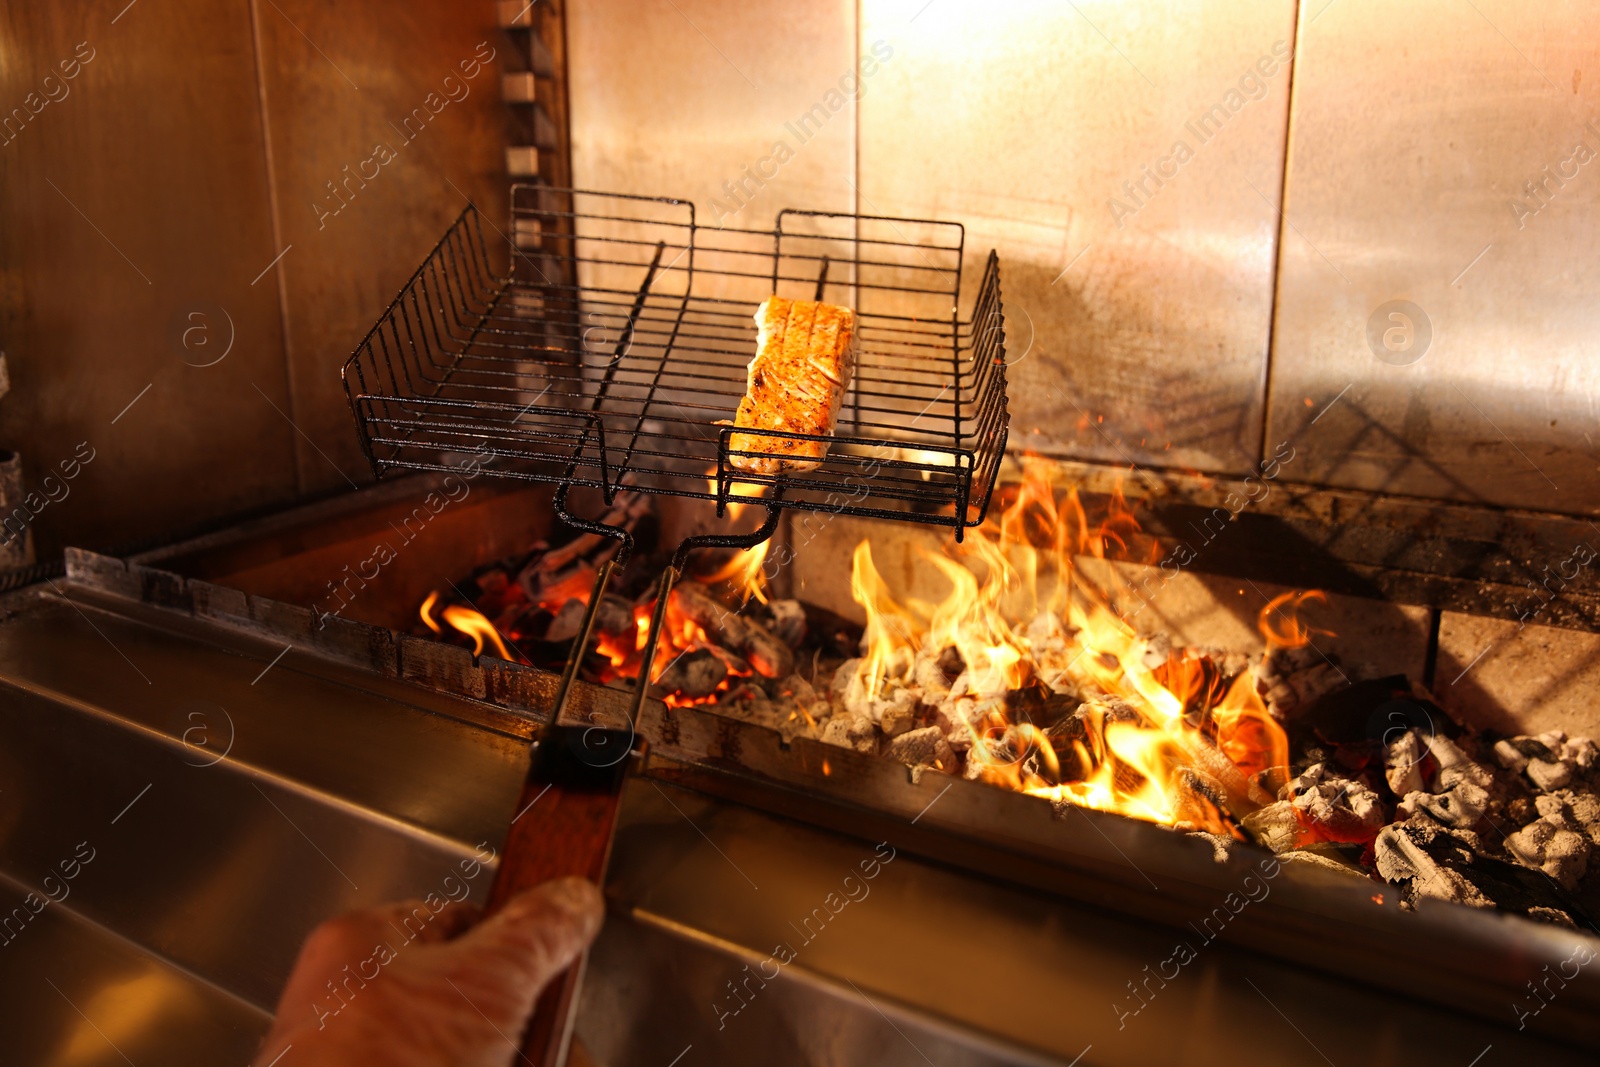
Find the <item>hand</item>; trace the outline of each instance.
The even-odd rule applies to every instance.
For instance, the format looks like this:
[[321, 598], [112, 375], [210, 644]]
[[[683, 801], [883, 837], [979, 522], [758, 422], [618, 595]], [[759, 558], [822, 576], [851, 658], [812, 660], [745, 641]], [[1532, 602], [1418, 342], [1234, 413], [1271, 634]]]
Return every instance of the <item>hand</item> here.
[[519, 1057], [519, 1043], [539, 993], [594, 939], [604, 917], [601, 894], [589, 881], [567, 877], [546, 883], [512, 898], [496, 915], [480, 922], [478, 907], [454, 902], [433, 913], [420, 900], [391, 904], [338, 916], [316, 927], [304, 944], [279, 1002], [276, 1019], [255, 1062], [256, 1067], [328, 1067], [378, 1063], [391, 1067], [506, 1067]]

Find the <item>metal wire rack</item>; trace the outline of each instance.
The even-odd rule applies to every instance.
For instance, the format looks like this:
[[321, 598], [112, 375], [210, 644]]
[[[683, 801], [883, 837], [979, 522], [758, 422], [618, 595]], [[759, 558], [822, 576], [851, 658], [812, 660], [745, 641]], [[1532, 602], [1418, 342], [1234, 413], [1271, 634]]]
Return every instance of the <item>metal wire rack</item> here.
[[[965, 230], [957, 223], [784, 209], [768, 231], [699, 225], [694, 205], [683, 200], [517, 185], [512, 190], [509, 230], [486, 242], [480, 212], [469, 204], [345, 364], [342, 375], [367, 458], [379, 477], [396, 469], [449, 471], [462, 453], [493, 457], [484, 470], [502, 476], [599, 488], [608, 502], [619, 487], [715, 500], [720, 514], [730, 501], [935, 523], [961, 530], [983, 522], [1007, 438], [1005, 338], [997, 255], [991, 252], [976, 278], [977, 295], [969, 318], [959, 316]], [[735, 467], [729, 424], [746, 389], [746, 366], [756, 351], [755, 307], [770, 294], [840, 303], [856, 310], [861, 352], [826, 459], [813, 471], [761, 476]]]

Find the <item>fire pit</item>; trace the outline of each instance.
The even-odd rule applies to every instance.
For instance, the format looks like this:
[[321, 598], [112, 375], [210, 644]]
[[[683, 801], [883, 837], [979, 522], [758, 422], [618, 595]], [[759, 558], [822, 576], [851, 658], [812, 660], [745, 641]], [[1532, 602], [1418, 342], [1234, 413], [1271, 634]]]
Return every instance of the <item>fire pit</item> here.
[[[1001, 489], [993, 516], [963, 541], [921, 555], [947, 589], [939, 600], [923, 601], [891, 588], [874, 565], [872, 538], [854, 547], [848, 587], [865, 625], [803, 600], [779, 597], [769, 588], [782, 572], [766, 543], [713, 561], [671, 593], [663, 652], [653, 669], [648, 692], [669, 707], [703, 706], [719, 715], [907, 764], [916, 770], [962, 776], [1051, 801], [1064, 817], [1069, 805], [1112, 812], [1208, 837], [1220, 851], [1249, 840], [1293, 861], [1368, 879], [1412, 908], [1424, 896], [1586, 928], [1600, 901], [1600, 878], [1587, 878], [1590, 849], [1600, 842], [1600, 785], [1593, 741], [1560, 733], [1506, 737], [1468, 729], [1451, 719], [1417, 680], [1340, 660], [1338, 635], [1319, 626], [1316, 590], [1278, 594], [1258, 612], [1263, 652], [1175, 645], [1166, 633], [1139, 630], [1139, 600], [1125, 581], [1093, 581], [1074, 561], [1103, 558], [1140, 531], [1138, 521], [1117, 493], [1089, 511], [1076, 491], [1051, 485], [1047, 464], [1030, 464], [1021, 483]], [[560, 669], [583, 614], [595, 568], [612, 555], [615, 542], [583, 534], [486, 564], [426, 598], [416, 630], [549, 669]], [[649, 552], [601, 610], [600, 640], [582, 672], [592, 682], [632, 690], [654, 597]], [[612, 506], [613, 517], [632, 528], [660, 526], [646, 495], [625, 493]]]

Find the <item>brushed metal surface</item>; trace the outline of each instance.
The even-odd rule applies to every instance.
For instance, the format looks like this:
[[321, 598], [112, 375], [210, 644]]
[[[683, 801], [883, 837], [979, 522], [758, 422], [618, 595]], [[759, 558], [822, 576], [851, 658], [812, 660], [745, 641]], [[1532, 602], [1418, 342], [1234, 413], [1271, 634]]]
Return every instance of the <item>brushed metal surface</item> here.
[[[573, 180], [578, 187], [651, 195], [674, 195], [695, 201], [703, 210], [700, 222], [767, 229], [784, 206], [853, 211], [855, 123], [851, 107], [830, 111], [804, 143], [786, 127], [822, 100], [855, 65], [855, 5], [844, 0], [808, 0], [780, 5], [755, 5], [728, 0], [677, 0], [670, 4], [639, 4], [621, 0], [590, 0], [568, 8], [568, 76], [571, 105]], [[781, 140], [793, 158], [773, 149]]]
[[[274, 253], [264, 148], [248, 9], [193, 0], [126, 7], [125, 0], [95, 0], [80, 5], [6, 4], [0, 13], [0, 100], [8, 116], [31, 99], [44, 106], [0, 146], [0, 335], [11, 371], [12, 389], [1, 406], [5, 445], [25, 452], [25, 482], [34, 489], [84, 442], [95, 456], [34, 522], [39, 552], [54, 555], [67, 543], [107, 546], [144, 538], [213, 516], [290, 498], [295, 489], [290, 427], [272, 405], [288, 408], [277, 295], [270, 283], [250, 284]], [[64, 79], [63, 61], [76, 64], [76, 77]]]
[[[1260, 427], [1289, 76], [1272, 51], [1292, 46], [1291, 0], [1201, 5], [1094, 3], [926, 4], [919, 0], [863, 0], [860, 39], [894, 48], [860, 100], [860, 211], [962, 220], [972, 249], [998, 248], [1002, 260], [1011, 373], [1012, 446], [1110, 461], [1240, 472], [1254, 461]], [[1191, 129], [1216, 104], [1224, 117]], [[1180, 164], [1173, 152], [1180, 141], [1193, 156]], [[1248, 76], [1249, 93], [1230, 96]], [[1151, 181], [1144, 167], [1171, 175]], [[1144, 180], [1145, 193], [1123, 189]]]
[[[1591, 430], [1600, 368], [1592, 356], [1597, 314], [1592, 291], [1600, 239], [1600, 175], [1593, 164], [1574, 161], [1576, 146], [1600, 153], [1593, 47], [1600, 16], [1592, 4], [1562, 3], [1530, 6], [1502, 0], [1384, 4], [1369, 0], [1341, 0], [1336, 5], [1304, 4], [1291, 141], [1268, 439], [1304, 442], [1305, 476], [1330, 485], [1585, 514], [1594, 513], [1600, 482]], [[1369, 318], [1396, 299], [1416, 304], [1431, 325], [1431, 343], [1381, 357], [1369, 341]], [[1383, 315], [1394, 347], [1406, 348], [1405, 324]], [[1537, 199], [1526, 184], [1549, 182]]]
[[[492, 865], [465, 872], [500, 845], [526, 765], [526, 743], [439, 713], [432, 695], [418, 692], [411, 704], [395, 686], [358, 687], [325, 662], [217, 628], [183, 627], [181, 617], [111, 609], [65, 584], [70, 604], [47, 590], [0, 623], [0, 899], [7, 920], [0, 972], [9, 997], [0, 1009], [0, 1047], [30, 1063], [102, 1063], [145, 1052], [150, 1062], [243, 1062], [254, 1049], [304, 935], [319, 921], [350, 908], [431, 894], [484, 901], [493, 878]], [[60, 899], [20, 926], [13, 908], [30, 891]], [[60, 861], [92, 853], [61, 889]]]
[[[910, 854], [897, 834], [884, 854], [869, 841], [821, 832], [647, 779], [627, 785], [608, 892], [646, 932], [611, 926], [593, 954], [577, 1031], [582, 1042], [612, 1067], [658, 1065], [692, 1044], [699, 1062], [856, 1063], [956, 1063], [1082, 1062], [1100, 1065], [1303, 1063], [1323, 1057], [1334, 1063], [1468, 1062], [1490, 1043], [1511, 1062], [1581, 1063], [1584, 1055], [1534, 1036], [1325, 977], [1312, 969], [1248, 954], [1226, 937], [1213, 941], [968, 875]], [[1196, 957], [1167, 981], [1151, 980], [1142, 1001], [1129, 990], [1171, 957], [1180, 938], [1197, 947]], [[892, 854], [868, 880], [860, 863]]]
[[289, 373], [293, 389], [297, 465], [303, 491], [369, 481], [338, 375], [340, 366], [470, 197], [496, 226], [504, 227], [507, 191], [504, 176], [506, 114], [501, 103], [501, 53], [507, 46], [491, 0], [437, 0], [399, 5], [371, 0], [332, 6], [307, 0], [281, 0], [253, 5], [261, 46], [262, 92], [270, 135], [280, 249], [289, 248], [275, 270], [284, 292]]
[[[83, 1067], [124, 1067], [128, 1063], [248, 1063], [270, 1023], [271, 1013], [146, 952], [108, 928], [85, 919], [68, 905], [48, 905], [0, 955], [0, 979], [7, 989], [6, 1026], [3, 1043], [8, 1062]], [[39, 889], [0, 875], [0, 914], [9, 915]]]

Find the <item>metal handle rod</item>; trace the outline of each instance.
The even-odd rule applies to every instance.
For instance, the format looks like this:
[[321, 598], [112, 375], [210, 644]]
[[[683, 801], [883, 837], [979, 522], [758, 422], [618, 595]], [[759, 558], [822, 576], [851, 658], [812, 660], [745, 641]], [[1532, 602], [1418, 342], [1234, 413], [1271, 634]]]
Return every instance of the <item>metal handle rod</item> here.
[[598, 570], [589, 601], [560, 679], [554, 701], [550, 722], [553, 726], [559, 722], [572, 688], [588, 650], [597, 622], [599, 609], [613, 575], [622, 566], [613, 558], [603, 563]]
[[[629, 711], [630, 724], [636, 728], [651, 681], [651, 673], [660, 639], [665, 627], [665, 618], [670, 594], [681, 575], [690, 552], [698, 548], [715, 547], [749, 549], [769, 539], [775, 531], [782, 514], [781, 504], [775, 499], [767, 504], [767, 516], [761, 527], [752, 533], [740, 535], [707, 534], [687, 538], [679, 544], [670, 563], [663, 571]], [[781, 491], [781, 484], [775, 494]]]

